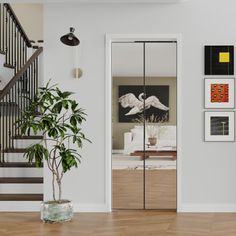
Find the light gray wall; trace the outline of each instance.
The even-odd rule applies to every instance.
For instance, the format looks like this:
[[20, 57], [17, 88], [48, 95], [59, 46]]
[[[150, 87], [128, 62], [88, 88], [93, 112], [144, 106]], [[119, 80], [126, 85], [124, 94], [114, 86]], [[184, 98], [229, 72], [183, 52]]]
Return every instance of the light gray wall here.
[[[218, 0], [193, 0], [180, 4], [167, 5], [143, 4], [58, 4], [49, 4], [45, 6], [44, 30], [45, 42], [45, 81], [51, 78], [65, 89], [74, 91], [80, 105], [87, 110], [88, 116], [87, 122], [84, 128], [87, 135], [92, 139], [93, 143], [85, 146], [82, 152], [84, 159], [78, 170], [74, 170], [65, 177], [64, 188], [64, 198], [72, 199], [76, 203], [97, 208], [102, 207], [105, 203], [105, 86], [105, 33], [126, 33], [130, 34], [141, 33], [154, 34], [181, 33], [183, 38], [182, 59], [182, 92], [179, 96], [182, 107], [182, 159], [182, 200], [183, 206], [196, 209], [206, 206], [209, 210], [220, 209], [236, 209], [236, 146], [235, 142], [227, 143], [205, 143], [203, 139], [204, 119], [203, 113], [204, 89], [203, 83], [204, 79], [203, 70], [204, 59], [203, 46], [207, 44], [236, 44], [236, 32], [233, 26], [236, 21], [236, 0], [228, 0], [224, 1]], [[70, 77], [73, 63], [73, 49], [62, 45], [59, 40], [60, 36], [67, 32], [70, 26], [74, 26], [81, 41], [82, 60], [84, 75], [79, 81]], [[49, 190], [51, 186], [49, 175], [45, 167], [45, 190], [46, 198], [51, 197]]]
[[22, 4], [23, 3], [18, 4], [14, 3], [16, 4], [11, 4], [12, 7], [21, 24], [30, 40], [35, 40], [35, 41], [39, 40], [43, 40], [43, 4], [32, 3], [28, 3]]
[[[138, 123], [127, 123], [119, 122], [118, 115], [119, 117], [118, 108], [118, 86], [121, 85], [139, 85], [143, 79], [142, 77], [113, 77], [113, 90], [112, 113], [112, 124], [113, 132], [112, 136], [113, 146], [112, 144], [113, 149], [124, 149], [124, 133], [126, 132], [130, 132], [130, 130]], [[170, 109], [169, 114], [169, 121], [164, 124], [171, 125], [176, 125], [176, 78], [174, 77], [146, 77], [146, 85], [168, 85], [169, 87], [169, 105]]]

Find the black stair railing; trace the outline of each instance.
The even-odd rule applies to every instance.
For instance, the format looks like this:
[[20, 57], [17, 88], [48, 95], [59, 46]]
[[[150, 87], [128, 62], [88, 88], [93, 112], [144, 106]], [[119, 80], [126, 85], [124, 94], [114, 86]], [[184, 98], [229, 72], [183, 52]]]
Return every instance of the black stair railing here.
[[0, 93], [0, 163], [5, 162], [5, 154], [14, 149], [14, 136], [21, 136], [21, 131], [19, 128], [19, 123], [16, 127], [16, 121], [24, 122], [23, 117], [23, 113], [27, 108], [36, 95], [38, 87], [39, 63], [39, 56], [43, 50], [43, 47], [38, 48], [28, 60], [28, 56], [27, 49], [32, 47], [32, 45], [17, 17], [9, 4], [5, 3], [0, 5], [0, 53], [5, 55], [5, 66], [12, 68], [14, 68], [14, 76]]
[[10, 5], [11, 4], [3, 3], [5, 4], [0, 4], [0, 52], [6, 55], [5, 66], [9, 67], [14, 68], [14, 73], [16, 74], [22, 67], [26, 62], [27, 60], [27, 49], [31, 47], [32, 47], [32, 45], [23, 28], [13, 10]]
[[[27, 109], [37, 93], [38, 87], [39, 63], [38, 64], [39, 56], [44, 49], [41, 47], [37, 49], [31, 57], [20, 70], [11, 80], [2, 91], [0, 94], [0, 162], [5, 162], [5, 153], [9, 152], [9, 151], [14, 149], [14, 137], [22, 135], [21, 130], [19, 128], [21, 122], [24, 122], [23, 117], [23, 112]], [[16, 126], [16, 121], [20, 122]]]

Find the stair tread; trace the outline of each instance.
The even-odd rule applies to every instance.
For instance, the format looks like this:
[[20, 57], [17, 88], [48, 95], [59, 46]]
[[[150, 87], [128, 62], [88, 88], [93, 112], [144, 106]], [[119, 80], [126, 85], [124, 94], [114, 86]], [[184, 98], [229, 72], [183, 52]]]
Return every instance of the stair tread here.
[[43, 199], [43, 194], [0, 194], [0, 201], [42, 201]]
[[0, 177], [0, 184], [10, 184], [8, 183], [12, 184], [17, 183], [21, 184], [19, 183], [26, 184], [34, 184], [32, 183], [38, 184], [43, 183], [43, 178], [41, 177]]
[[[36, 168], [36, 167], [35, 163], [21, 162], [3, 162], [5, 163], [0, 163], [0, 169], [1, 167], [6, 168]], [[43, 166], [44, 165], [40, 166], [43, 167]]]
[[22, 88], [21, 93], [28, 94], [29, 96], [30, 92], [28, 91], [23, 89]]
[[11, 149], [5, 149], [4, 152], [7, 153], [25, 153], [27, 149], [25, 148], [13, 148]]
[[[14, 102], [0, 102], [0, 106], [19, 106]], [[1, 90], [0, 92], [1, 94]]]
[[41, 135], [32, 135], [28, 136], [22, 135], [24, 136], [18, 135], [14, 136], [13, 135], [12, 139], [43, 139], [43, 136]]
[[11, 69], [15, 69], [15, 66], [9, 65], [11, 64], [4, 63], [4, 65], [3, 66]]

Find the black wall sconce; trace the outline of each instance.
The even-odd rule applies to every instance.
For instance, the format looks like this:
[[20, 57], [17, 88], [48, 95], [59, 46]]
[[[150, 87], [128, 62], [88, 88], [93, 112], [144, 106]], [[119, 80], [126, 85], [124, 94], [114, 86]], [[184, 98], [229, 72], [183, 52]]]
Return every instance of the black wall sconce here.
[[[75, 29], [72, 27], [70, 27], [70, 32], [67, 34], [63, 35], [60, 39], [60, 41], [64, 44], [68, 46], [78, 46], [80, 43], [80, 41], [74, 34]], [[75, 63], [76, 65], [74, 70], [73, 71], [73, 77], [78, 78], [80, 78], [82, 75], [82, 71], [78, 66], [77, 68], [78, 60], [78, 52], [76, 47], [75, 52]]]
[[70, 46], [75, 46], [79, 45], [80, 41], [79, 40], [74, 34], [75, 29], [72, 27], [70, 27], [70, 32], [67, 34], [61, 37], [60, 39], [63, 44]]

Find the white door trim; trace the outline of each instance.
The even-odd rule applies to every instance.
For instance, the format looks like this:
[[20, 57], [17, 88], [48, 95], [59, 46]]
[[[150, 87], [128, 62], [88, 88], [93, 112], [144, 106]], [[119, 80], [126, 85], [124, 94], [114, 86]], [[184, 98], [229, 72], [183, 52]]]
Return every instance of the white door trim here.
[[177, 41], [177, 151], [178, 155], [177, 162], [177, 212], [182, 211], [182, 160], [182, 154], [181, 150], [182, 144], [182, 130], [181, 113], [181, 92], [182, 84], [181, 86], [182, 79], [181, 81], [182, 49], [182, 38], [180, 34], [106, 34], [106, 73], [105, 92], [106, 90], [105, 99], [106, 110], [105, 113], [105, 135], [106, 133], [105, 142], [105, 152], [106, 156], [105, 171], [105, 194], [106, 199], [105, 200], [107, 211], [110, 212], [112, 211], [112, 165], [111, 159], [112, 155], [111, 151], [112, 149], [112, 85], [112, 77], [111, 73], [112, 65], [111, 60], [112, 52], [111, 50], [113, 42], [123, 42], [146, 41]]

